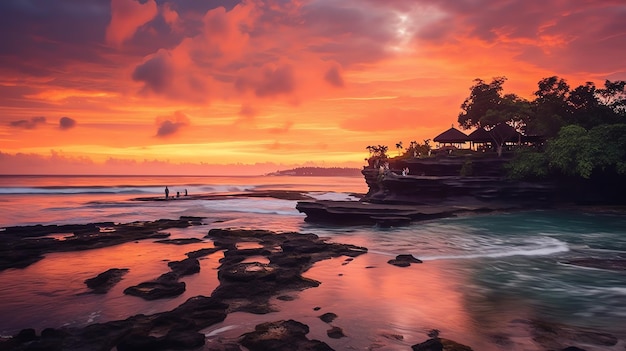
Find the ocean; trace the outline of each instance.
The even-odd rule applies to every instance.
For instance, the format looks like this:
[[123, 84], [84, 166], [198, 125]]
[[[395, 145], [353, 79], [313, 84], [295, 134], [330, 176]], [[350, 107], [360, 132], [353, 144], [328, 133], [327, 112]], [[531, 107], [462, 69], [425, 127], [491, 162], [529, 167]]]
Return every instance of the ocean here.
[[[615, 347], [587, 346], [587, 350], [623, 350], [626, 343], [626, 272], [578, 267], [561, 262], [576, 258], [624, 258], [626, 254], [626, 215], [575, 210], [534, 210], [473, 215], [426, 221], [395, 228], [324, 225], [305, 222], [305, 216], [294, 209], [297, 201], [253, 197], [176, 201], [133, 201], [140, 197], [163, 197], [167, 185], [171, 194], [220, 194], [259, 190], [298, 190], [318, 199], [359, 201], [355, 194], [363, 194], [368, 190], [362, 177], [307, 177], [271, 176], [246, 177], [96, 176], [0, 176], [0, 228], [19, 225], [84, 223], [110, 221], [122, 223], [199, 215], [207, 225], [167, 230], [173, 238], [203, 238], [211, 228], [241, 228], [314, 233], [331, 241], [366, 246], [369, 252], [348, 262], [341, 258], [319, 262], [304, 275], [322, 282], [319, 287], [295, 293], [293, 301], [272, 301], [279, 311], [264, 315], [233, 312], [224, 321], [203, 331], [208, 338], [235, 337], [252, 330], [256, 324], [283, 319], [294, 319], [311, 326], [309, 337], [324, 341], [336, 350], [353, 349], [407, 350], [411, 345], [427, 340], [429, 330], [438, 329], [441, 336], [470, 346], [475, 350], [545, 350], [532, 337], [525, 322], [530, 320], [589, 328], [611, 333], [621, 339]], [[23, 269], [10, 269], [0, 272], [0, 336], [13, 335], [23, 328], [80, 327], [93, 323], [122, 319], [138, 313], [150, 314], [173, 309], [192, 296], [209, 295], [218, 284], [216, 272], [222, 253], [216, 253], [201, 260], [201, 273], [180, 279], [187, 284], [187, 291], [177, 298], [149, 301], [122, 294], [125, 288], [156, 277], [168, 271], [167, 261], [184, 259], [186, 252], [212, 246], [211, 241], [181, 246], [155, 243], [150, 239], [105, 248], [85, 251], [47, 254], [44, 259]], [[113, 267], [131, 269], [124, 279], [105, 295], [89, 294], [83, 281]], [[319, 320], [318, 315], [331, 311], [339, 316], [332, 324], [342, 328], [348, 337], [330, 340], [326, 335], [328, 325]], [[399, 254], [411, 254], [425, 262], [405, 268], [388, 265], [387, 261]]]

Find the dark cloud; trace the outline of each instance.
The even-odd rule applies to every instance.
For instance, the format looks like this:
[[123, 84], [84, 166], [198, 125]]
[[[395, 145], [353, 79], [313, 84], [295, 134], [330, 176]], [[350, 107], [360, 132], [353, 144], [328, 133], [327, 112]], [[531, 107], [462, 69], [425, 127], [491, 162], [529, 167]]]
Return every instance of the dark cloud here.
[[156, 136], [163, 138], [171, 136], [175, 134], [183, 127], [189, 125], [189, 120], [187, 116], [178, 110], [173, 116], [167, 117], [158, 117], [157, 120], [158, 128]]
[[47, 123], [46, 122], [46, 118], [43, 116], [36, 116], [38, 117], [33, 117], [29, 120], [19, 120], [10, 122], [9, 125], [13, 127], [25, 129], [35, 129], [38, 125]]
[[259, 97], [268, 97], [283, 94], [287, 94], [293, 92], [295, 88], [295, 80], [292, 66], [286, 65], [273, 70], [274, 69], [266, 69], [262, 80], [255, 86], [255, 94]]
[[47, 76], [75, 62], [85, 61], [92, 62], [105, 62], [102, 52], [103, 48], [98, 44], [102, 42], [105, 28], [110, 18], [110, 0], [64, 0], [60, 1], [32, 0], [25, 1], [15, 0], [0, 1], [0, 36], [0, 66], [11, 71], [34, 76]]
[[77, 123], [76, 120], [73, 119], [69, 117], [63, 116], [65, 117], [61, 117], [59, 121], [59, 128], [62, 130], [67, 130], [72, 128], [75, 127], [76, 123]]
[[222, 0], [200, 1], [190, 1], [168, 0], [156, 0], [156, 3], [160, 5], [166, 4], [170, 4], [172, 8], [182, 14], [190, 13], [195, 14], [203, 14], [210, 10], [214, 9], [218, 7], [223, 7], [228, 11], [241, 2], [241, 0]]
[[137, 66], [132, 74], [132, 79], [136, 81], [142, 82], [145, 84], [143, 90], [158, 93], [163, 93], [167, 91], [172, 83], [174, 74], [174, 69], [169, 54], [165, 50], [161, 50], [143, 63]]
[[331, 67], [326, 73], [324, 77], [325, 80], [332, 85], [336, 87], [343, 87], [344, 85], [344, 81], [337, 67]]

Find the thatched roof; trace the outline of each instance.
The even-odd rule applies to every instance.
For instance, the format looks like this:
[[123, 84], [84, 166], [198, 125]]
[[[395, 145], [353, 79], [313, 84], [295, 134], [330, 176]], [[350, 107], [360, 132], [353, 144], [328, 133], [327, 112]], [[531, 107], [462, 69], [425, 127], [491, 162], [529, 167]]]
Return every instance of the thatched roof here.
[[518, 141], [520, 134], [512, 127], [506, 124], [499, 124], [487, 132], [484, 128], [480, 128], [469, 134], [468, 139], [470, 141], [476, 143], [494, 142], [496, 140], [499, 142], [505, 141], [508, 142], [513, 142]]
[[474, 131], [468, 135], [468, 140], [475, 143], [480, 143], [491, 142], [494, 140], [484, 128], [479, 128]]
[[464, 133], [452, 127], [446, 131], [440, 134], [433, 139], [435, 142], [442, 143], [464, 143], [468, 141], [468, 136]]

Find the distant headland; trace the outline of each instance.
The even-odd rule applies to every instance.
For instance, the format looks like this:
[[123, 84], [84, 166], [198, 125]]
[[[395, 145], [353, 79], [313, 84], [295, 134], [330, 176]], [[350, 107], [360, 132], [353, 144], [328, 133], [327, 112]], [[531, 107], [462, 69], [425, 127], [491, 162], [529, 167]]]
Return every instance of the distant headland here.
[[273, 172], [265, 175], [270, 176], [362, 176], [361, 169], [355, 168], [333, 167], [300, 167], [291, 169]]

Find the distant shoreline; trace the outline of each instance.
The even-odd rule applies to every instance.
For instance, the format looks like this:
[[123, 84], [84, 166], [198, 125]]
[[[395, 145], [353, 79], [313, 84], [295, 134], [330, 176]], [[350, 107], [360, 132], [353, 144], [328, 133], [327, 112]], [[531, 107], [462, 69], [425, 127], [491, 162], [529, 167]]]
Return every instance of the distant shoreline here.
[[278, 171], [266, 174], [266, 176], [357, 176], [362, 177], [361, 169], [357, 168], [328, 167], [299, 167], [293, 169]]

